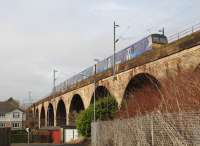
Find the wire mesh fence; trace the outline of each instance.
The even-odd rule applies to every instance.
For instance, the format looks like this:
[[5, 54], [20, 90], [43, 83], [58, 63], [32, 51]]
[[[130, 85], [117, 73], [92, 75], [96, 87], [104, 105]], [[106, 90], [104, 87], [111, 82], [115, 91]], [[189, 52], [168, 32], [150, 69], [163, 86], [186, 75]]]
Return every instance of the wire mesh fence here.
[[118, 120], [106, 122], [98, 122], [92, 124], [92, 146], [159, 146], [193, 146], [200, 145], [200, 113], [194, 113], [171, 113], [166, 114], [156, 113], [143, 116], [132, 119]]

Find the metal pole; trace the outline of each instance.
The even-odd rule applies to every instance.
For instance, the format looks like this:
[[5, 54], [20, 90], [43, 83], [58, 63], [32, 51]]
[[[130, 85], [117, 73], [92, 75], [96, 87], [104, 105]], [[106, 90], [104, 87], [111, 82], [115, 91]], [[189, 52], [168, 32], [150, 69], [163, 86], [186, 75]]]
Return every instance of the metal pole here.
[[[30, 111], [28, 111], [28, 116], [27, 114], [28, 118], [29, 125], [30, 123], [30, 119], [32, 122], [33, 119], [31, 118], [34, 118], [33, 115], [29, 114]], [[28, 92], [29, 104], [32, 105], [31, 92], [31, 91]]]
[[153, 123], [153, 115], [151, 115], [151, 134], [152, 146], [154, 146], [154, 131], [153, 126], [154, 128]]
[[113, 55], [113, 75], [115, 78], [115, 58], [116, 44], [116, 25], [114, 20], [114, 27], [113, 25], [114, 29], [113, 32], [114, 30], [113, 35], [113, 52], [114, 50]]
[[55, 78], [56, 74], [57, 71], [54, 69], [53, 72], [53, 93], [55, 93], [56, 87], [55, 88], [56, 80], [56, 76]]
[[94, 123], [96, 120], [96, 108], [95, 110], [96, 106], [96, 91], [95, 93], [96, 87], [96, 63], [94, 67], [95, 68], [94, 75]]
[[28, 130], [28, 145], [30, 142], [30, 135]]
[[[94, 68], [94, 74], [93, 78], [94, 88], [93, 103], [93, 107], [94, 109], [93, 114], [94, 118], [93, 120], [95, 123], [96, 119], [96, 108], [95, 110], [96, 106], [96, 90], [95, 92], [96, 88], [96, 70], [97, 66], [95, 63]], [[90, 76], [85, 75], [80, 73], [80, 75], [84, 76], [88, 78]], [[96, 59], [94, 60], [98, 63], [100, 61]]]
[[27, 128], [25, 129], [28, 135], [27, 136], [27, 142], [29, 145], [30, 141], [30, 130], [31, 129]]
[[[56, 72], [58, 72], [58, 71], [54, 69], [53, 71], [53, 103], [55, 103], [55, 99], [54, 98], [55, 98], [56, 88]], [[55, 115], [54, 117], [54, 123], [55, 121]], [[56, 123], [53, 124], [56, 125]], [[53, 112], [54, 112], [54, 111], [53, 110]]]
[[116, 44], [119, 40], [120, 39], [116, 39], [116, 28], [120, 26], [116, 24], [114, 20], [114, 23], [113, 30], [114, 28], [113, 33], [113, 76], [115, 79], [116, 69]]

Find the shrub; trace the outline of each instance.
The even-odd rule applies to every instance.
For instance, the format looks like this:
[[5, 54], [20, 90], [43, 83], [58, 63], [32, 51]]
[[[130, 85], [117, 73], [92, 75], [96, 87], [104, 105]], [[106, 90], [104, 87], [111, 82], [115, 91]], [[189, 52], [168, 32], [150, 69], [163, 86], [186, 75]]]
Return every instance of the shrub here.
[[[113, 97], [109, 96], [110, 97], [107, 97], [100, 99], [96, 102], [96, 109], [95, 107], [96, 113], [96, 120], [101, 120], [106, 121], [104, 120], [109, 120], [113, 119], [118, 108], [118, 105], [116, 101]], [[77, 117], [76, 121], [76, 125], [79, 133], [80, 134], [87, 137], [91, 135], [91, 122], [93, 121], [94, 117], [94, 108], [92, 103], [86, 110], [81, 112]]]

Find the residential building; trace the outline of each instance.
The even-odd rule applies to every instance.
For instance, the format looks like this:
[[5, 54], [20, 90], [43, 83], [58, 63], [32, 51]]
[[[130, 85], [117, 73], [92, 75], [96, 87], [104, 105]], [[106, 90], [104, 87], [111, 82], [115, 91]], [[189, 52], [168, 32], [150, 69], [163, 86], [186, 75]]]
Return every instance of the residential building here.
[[1, 101], [0, 104], [0, 127], [10, 127], [14, 130], [15, 129], [20, 129], [24, 128], [24, 123], [23, 125], [25, 118], [25, 114], [24, 110], [21, 109], [18, 102], [12, 98], [9, 98], [9, 99], [5, 101]]

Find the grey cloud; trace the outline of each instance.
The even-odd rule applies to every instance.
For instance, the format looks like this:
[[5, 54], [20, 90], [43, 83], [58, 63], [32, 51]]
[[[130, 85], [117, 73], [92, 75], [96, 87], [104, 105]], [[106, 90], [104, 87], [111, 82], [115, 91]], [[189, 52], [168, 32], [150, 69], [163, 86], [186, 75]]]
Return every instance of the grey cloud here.
[[167, 35], [178, 30], [182, 30], [185, 26], [189, 26], [198, 22], [200, 15], [198, 12], [200, 2], [197, 0], [186, 1], [188, 0], [165, 0], [161, 1], [157, 0], [153, 0], [150, 2], [146, 0], [137, 1], [129, 0], [83, 0], [36, 0], [32, 1], [24, 0], [0, 0], [0, 65], [1, 69], [0, 84], [0, 100], [8, 97], [13, 96], [19, 99], [27, 99], [28, 91], [32, 89], [33, 99], [40, 98], [49, 93], [52, 87], [52, 70], [55, 68], [59, 70], [57, 83], [94, 64], [93, 59], [98, 58], [102, 59], [112, 54], [112, 30], [113, 20], [116, 20], [120, 27], [117, 31], [118, 38], [122, 34], [123, 38], [132, 38], [130, 39], [121, 39], [117, 46], [118, 50], [123, 48], [135, 41], [140, 39], [149, 33], [147, 29], [151, 28], [151, 32], [157, 32], [161, 27], [166, 26]]

